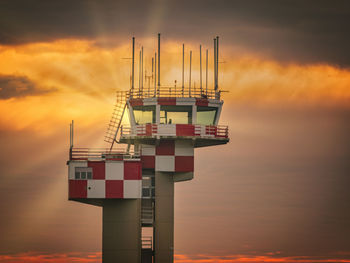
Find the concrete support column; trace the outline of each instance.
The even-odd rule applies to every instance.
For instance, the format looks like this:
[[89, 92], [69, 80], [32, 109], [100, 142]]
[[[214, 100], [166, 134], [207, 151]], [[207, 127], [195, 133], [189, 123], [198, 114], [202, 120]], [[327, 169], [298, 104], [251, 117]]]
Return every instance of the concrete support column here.
[[118, 262], [139, 263], [141, 262], [141, 221], [140, 217], [141, 201], [140, 199], [132, 199], [128, 200], [124, 199], [117, 199], [115, 200], [105, 200], [103, 204], [103, 229], [102, 252], [103, 257], [102, 260], [103, 263], [114, 263]]
[[173, 177], [172, 173], [162, 172], [155, 171], [155, 176], [155, 263], [173, 263], [174, 245], [174, 184]]

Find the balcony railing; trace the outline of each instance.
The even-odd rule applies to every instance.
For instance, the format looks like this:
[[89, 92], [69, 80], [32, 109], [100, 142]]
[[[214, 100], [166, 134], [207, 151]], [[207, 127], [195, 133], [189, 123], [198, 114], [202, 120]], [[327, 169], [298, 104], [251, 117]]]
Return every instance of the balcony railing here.
[[137, 125], [133, 128], [126, 126], [121, 126], [121, 137], [142, 136], [156, 137], [157, 136], [186, 136], [206, 138], [229, 138], [228, 130], [228, 126], [220, 125], [215, 126], [213, 125], [203, 125], [181, 124], [140, 124], [142, 125]]
[[142, 236], [141, 240], [142, 248], [143, 249], [152, 249], [153, 245], [152, 236]]
[[216, 91], [212, 89], [208, 90], [204, 89], [190, 87], [186, 87], [182, 88], [183, 87], [170, 86], [166, 87], [165, 85], [160, 87], [149, 87], [151, 88], [144, 87], [140, 89], [136, 88], [127, 92], [127, 99], [132, 98], [146, 98], [159, 97], [190, 98], [198, 98], [215, 99], [220, 100], [221, 95], [221, 91]]
[[110, 151], [109, 149], [101, 148], [72, 148], [70, 149], [69, 158], [71, 160], [118, 160], [135, 159], [139, 159], [140, 157], [139, 153], [131, 152], [127, 152], [124, 150], [116, 150]]

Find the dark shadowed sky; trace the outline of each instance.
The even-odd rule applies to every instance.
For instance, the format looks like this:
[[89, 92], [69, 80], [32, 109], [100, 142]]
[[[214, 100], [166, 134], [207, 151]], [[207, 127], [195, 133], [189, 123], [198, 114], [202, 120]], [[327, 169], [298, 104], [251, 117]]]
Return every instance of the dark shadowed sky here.
[[113, 38], [116, 42], [124, 41], [132, 35], [148, 37], [155, 32], [161, 32], [169, 39], [196, 41], [206, 41], [209, 36], [220, 35], [224, 41], [229, 42], [232, 48], [237, 48], [260, 53], [278, 60], [290, 62], [329, 63], [345, 67], [350, 65], [348, 24], [350, 24], [350, 2], [345, 0], [325, 1], [321, 0], [299, 1], [261, 1], [257, 0], [237, 1], [198, 1], [170, 0], [162, 1], [158, 0], [150, 1], [98, 1], [82, 0], [70, 1], [66, 0], [58, 1], [47, 1], [43, 0], [31, 1], [12, 0], [0, 2], [0, 43], [9, 45], [41, 41], [50, 41], [62, 38]]
[[[79, 259], [86, 262], [99, 262], [101, 246], [102, 213], [100, 208], [67, 201], [68, 126], [73, 118], [76, 124], [76, 147], [103, 147], [103, 135], [113, 107], [115, 90], [129, 89], [130, 59], [130, 38], [135, 35], [138, 47], [145, 45], [145, 68], [149, 69], [157, 32], [162, 32], [162, 84], [181, 80], [181, 44], [186, 42], [186, 83], [188, 79], [188, 51], [193, 50], [192, 84], [199, 86], [199, 44], [211, 51], [213, 36], [220, 35], [219, 87], [226, 90], [221, 124], [230, 126], [230, 144], [195, 150], [195, 178], [191, 182], [177, 183], [175, 190], [175, 251], [177, 263], [256, 262], [350, 262], [350, 138], [350, 55], [349, 50], [350, 1], [79, 1], [13, 1], [0, 1], [0, 263], [21, 262], [75, 262]], [[212, 84], [212, 58], [209, 52], [209, 89]]]

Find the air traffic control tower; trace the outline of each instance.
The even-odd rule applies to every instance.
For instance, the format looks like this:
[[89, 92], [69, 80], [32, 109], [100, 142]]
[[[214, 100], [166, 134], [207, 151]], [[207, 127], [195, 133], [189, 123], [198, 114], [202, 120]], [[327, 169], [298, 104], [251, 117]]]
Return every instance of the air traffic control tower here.
[[[69, 200], [100, 206], [103, 210], [103, 231], [102, 257], [103, 263], [141, 263], [149, 262], [164, 263], [173, 262], [174, 248], [174, 183], [192, 180], [194, 176], [194, 148], [219, 145], [228, 143], [228, 127], [218, 125], [223, 103], [218, 85], [218, 36], [214, 40], [214, 56], [213, 63], [214, 87], [207, 89], [208, 65], [206, 69], [206, 77], [205, 88], [202, 87], [202, 59], [200, 47], [200, 88], [191, 88], [191, 72], [189, 76], [189, 84], [186, 88], [182, 76], [182, 86], [165, 87], [160, 85], [160, 36], [158, 33], [158, 51], [155, 55], [152, 65], [152, 86], [143, 87], [143, 48], [140, 52], [139, 88], [134, 88], [134, 37], [132, 52], [132, 78], [130, 91], [117, 91], [117, 100], [105, 140], [110, 143], [110, 149], [96, 149], [74, 148], [73, 143], [73, 122], [71, 126], [71, 141], [68, 165]], [[129, 126], [121, 125], [124, 114], [128, 114]], [[113, 147], [125, 145], [124, 151]], [[191, 68], [192, 51], [190, 52], [190, 72]], [[184, 45], [183, 47], [183, 71], [184, 69]], [[206, 56], [206, 66], [208, 63], [208, 50]]]

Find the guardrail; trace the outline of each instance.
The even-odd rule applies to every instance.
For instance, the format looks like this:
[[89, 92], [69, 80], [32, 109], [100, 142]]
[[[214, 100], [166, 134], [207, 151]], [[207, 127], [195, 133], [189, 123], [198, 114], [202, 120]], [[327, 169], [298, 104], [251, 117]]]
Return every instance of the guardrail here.
[[141, 124], [136, 126], [132, 128], [128, 126], [121, 126], [121, 137], [138, 136], [150, 136], [150, 137], [159, 135], [160, 136], [189, 136], [202, 137], [227, 138], [229, 137], [228, 130], [228, 126], [220, 125], [204, 125], [182, 124]]
[[141, 238], [142, 248], [143, 249], [152, 249], [153, 245], [151, 244], [153, 243], [152, 240], [152, 236], [144, 236]]
[[151, 88], [144, 87], [140, 89], [135, 88], [134, 90], [129, 90], [127, 93], [127, 98], [141, 98], [164, 97], [171, 97], [182, 98], [180, 97], [189, 98], [198, 98], [215, 99], [220, 100], [221, 94], [222, 91], [216, 91], [212, 89], [208, 90], [197, 88], [190, 87], [186, 87], [182, 88], [183, 87], [169, 86], [162, 86], [158, 87], [149, 87]]
[[105, 148], [70, 148], [69, 157], [70, 160], [117, 160], [134, 159], [138, 159], [140, 155], [138, 154], [140, 153], [131, 152], [127, 152], [124, 150], [116, 150], [110, 151], [109, 149]]
[[142, 207], [141, 212], [141, 220], [143, 224], [153, 224], [153, 208], [151, 207]]

